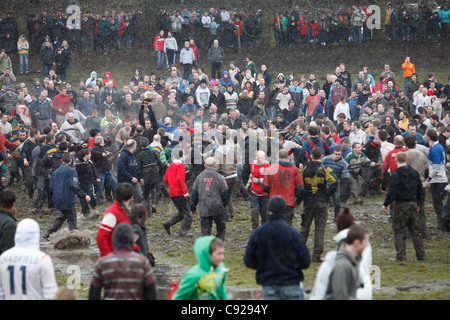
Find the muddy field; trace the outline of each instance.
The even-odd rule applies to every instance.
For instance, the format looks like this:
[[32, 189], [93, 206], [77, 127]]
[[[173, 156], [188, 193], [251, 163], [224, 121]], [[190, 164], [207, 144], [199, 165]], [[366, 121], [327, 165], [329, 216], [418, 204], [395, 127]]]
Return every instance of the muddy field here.
[[[374, 288], [374, 299], [384, 300], [401, 299], [417, 299], [448, 300], [450, 296], [450, 278], [448, 273], [450, 244], [450, 234], [436, 231], [436, 220], [430, 204], [427, 205], [429, 236], [425, 241], [428, 261], [416, 261], [411, 241], [407, 241], [407, 261], [403, 262], [388, 261], [395, 256], [393, 235], [387, 214], [383, 214], [380, 209], [381, 197], [367, 197], [363, 206], [349, 206], [356, 218], [357, 222], [370, 230], [373, 258], [372, 276]], [[173, 227], [171, 235], [166, 234], [161, 224], [173, 214], [175, 209], [168, 199], [162, 199], [158, 206], [158, 210], [147, 222], [147, 228], [149, 247], [156, 259], [155, 271], [157, 279], [159, 299], [166, 299], [166, 294], [172, 284], [180, 280], [184, 272], [196, 262], [192, 252], [192, 246], [195, 240], [200, 234], [198, 218], [195, 218], [191, 230], [185, 238], [176, 237], [177, 226]], [[79, 233], [90, 240], [89, 246], [78, 249], [69, 248], [64, 250], [55, 249], [55, 236], [46, 241], [41, 241], [41, 249], [49, 253], [53, 260], [59, 283], [73, 286], [78, 290], [80, 299], [86, 299], [94, 264], [98, 258], [98, 250], [94, 239], [100, 223], [100, 218], [87, 218], [78, 213], [78, 223]], [[252, 300], [261, 298], [261, 287], [255, 283], [254, 272], [245, 267], [242, 260], [246, 245], [251, 232], [250, 212], [249, 203], [238, 197], [235, 202], [236, 214], [233, 220], [227, 224], [225, 263], [230, 270], [227, 280], [227, 286], [230, 299]], [[56, 215], [45, 212], [30, 216], [27, 212], [26, 198], [18, 202], [18, 219], [33, 217], [40, 223], [42, 234]], [[307, 298], [314, 283], [314, 279], [320, 263], [313, 263], [305, 272], [304, 286]], [[335, 233], [335, 225], [332, 220], [333, 208], [330, 208], [326, 235], [325, 252], [334, 249], [335, 243], [331, 240]], [[299, 231], [301, 207], [296, 210], [294, 225]], [[312, 250], [314, 235], [313, 230], [307, 244]], [[58, 234], [67, 232], [65, 224]], [[106, 205], [99, 207], [99, 212], [104, 212]]]

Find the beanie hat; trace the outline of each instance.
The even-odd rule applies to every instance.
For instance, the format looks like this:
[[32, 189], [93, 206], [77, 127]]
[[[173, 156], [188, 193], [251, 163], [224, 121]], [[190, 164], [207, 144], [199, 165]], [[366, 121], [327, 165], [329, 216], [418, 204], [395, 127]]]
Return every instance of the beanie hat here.
[[283, 213], [285, 210], [286, 206], [286, 202], [284, 198], [280, 196], [274, 196], [269, 200], [268, 207], [269, 211], [270, 211], [273, 213]]
[[113, 238], [113, 247], [114, 249], [118, 249], [122, 248], [131, 250], [133, 247], [134, 237], [133, 232], [130, 225], [122, 223], [121, 223], [114, 228], [112, 236]]
[[355, 222], [355, 220], [353, 215], [350, 211], [350, 209], [346, 207], [345, 206], [337, 216], [336, 219], [337, 230], [338, 232], [348, 228], [352, 226]]

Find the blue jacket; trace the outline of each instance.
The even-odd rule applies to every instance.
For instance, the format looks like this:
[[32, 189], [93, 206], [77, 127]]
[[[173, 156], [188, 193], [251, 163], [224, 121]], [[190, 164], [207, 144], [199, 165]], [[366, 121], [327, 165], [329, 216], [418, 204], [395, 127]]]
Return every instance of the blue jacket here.
[[135, 156], [128, 149], [124, 149], [121, 154], [118, 160], [117, 167], [118, 172], [117, 173], [117, 177], [118, 183], [129, 182], [127, 183], [132, 183], [132, 178], [134, 177], [140, 180], [141, 179], [141, 175], [139, 171], [137, 162]]
[[54, 203], [55, 208], [60, 211], [64, 210], [68, 210], [75, 209], [76, 201], [75, 195], [81, 197], [85, 197], [86, 193], [79, 187], [79, 182], [77, 173], [75, 169], [68, 164], [64, 163], [53, 173], [50, 183], [50, 187], [53, 191], [52, 199]]
[[[53, 113], [52, 106], [50, 102], [46, 99], [43, 103], [40, 99], [36, 99], [35, 101], [31, 103], [29, 108], [31, 113], [35, 116], [37, 120], [47, 120], [52, 119]], [[38, 115], [35, 114], [39, 112], [40, 114]]]
[[269, 216], [267, 222], [256, 229], [251, 236], [247, 246], [244, 258], [244, 262], [248, 268], [256, 269], [256, 279], [257, 283], [264, 286], [277, 285], [297, 285], [305, 278], [301, 269], [307, 269], [310, 264], [310, 254], [303, 238], [297, 230], [285, 222], [283, 215], [274, 213]]
[[96, 105], [94, 100], [90, 98], [86, 100], [86, 99], [83, 98], [77, 102], [76, 109], [80, 111], [82, 114], [86, 116], [90, 116], [93, 109], [97, 109]]

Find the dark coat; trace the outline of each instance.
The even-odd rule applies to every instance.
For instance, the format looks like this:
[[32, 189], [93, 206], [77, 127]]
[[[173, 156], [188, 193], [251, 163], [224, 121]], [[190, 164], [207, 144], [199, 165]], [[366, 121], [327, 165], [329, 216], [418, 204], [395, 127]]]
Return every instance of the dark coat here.
[[[269, 215], [268, 221], [253, 232], [247, 245], [244, 261], [245, 265], [250, 268], [256, 269], [256, 279], [257, 283], [264, 286], [275, 285], [298, 285], [304, 278], [302, 270], [308, 268], [310, 264], [310, 254], [303, 238], [297, 230], [286, 223], [282, 214], [276, 213]], [[278, 253], [283, 252], [283, 254]]]
[[103, 153], [107, 153], [103, 146], [96, 144], [95, 144], [93, 148], [89, 149], [91, 150], [91, 161], [93, 162], [96, 169], [98, 173], [104, 173], [111, 170], [111, 164], [107, 157], [105, 156], [104, 158]]
[[76, 201], [76, 195], [80, 197], [85, 197], [86, 195], [84, 191], [80, 187], [77, 173], [75, 169], [69, 165], [64, 162], [53, 174], [50, 183], [50, 189], [53, 190], [52, 197], [53, 202], [56, 209], [60, 211], [65, 210], [70, 210], [75, 209]]
[[156, 185], [160, 180], [160, 176], [164, 169], [163, 165], [158, 155], [153, 151], [146, 148], [138, 152], [136, 156], [136, 160], [138, 168], [141, 173], [144, 180], [146, 184]]
[[141, 176], [137, 163], [135, 156], [129, 150], [125, 148], [122, 152], [118, 160], [117, 167], [117, 177], [118, 183], [129, 182], [127, 183], [132, 183], [132, 178], [134, 177], [140, 180]]

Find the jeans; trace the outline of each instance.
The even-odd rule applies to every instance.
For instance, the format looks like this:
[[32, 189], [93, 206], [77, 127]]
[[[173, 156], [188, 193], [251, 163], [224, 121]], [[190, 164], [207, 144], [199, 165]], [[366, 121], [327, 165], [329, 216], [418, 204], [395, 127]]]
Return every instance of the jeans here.
[[408, 82], [409, 83], [411, 81], [411, 77], [404, 77], [404, 90], [406, 90], [406, 86]]
[[52, 67], [51, 63], [50, 65], [44, 64], [43, 67], [43, 75], [45, 76], [49, 76], [49, 72], [52, 68]]
[[167, 49], [166, 48], [167, 62], [167, 67], [170, 68], [172, 64], [176, 63], [175, 62], [175, 58], [176, 52], [175, 50]]
[[111, 171], [106, 171], [108, 172], [100, 172], [98, 173], [100, 177], [101, 182], [96, 183], [96, 191], [97, 197], [102, 198], [103, 196], [103, 191], [105, 183], [107, 183], [112, 190], [113, 191], [115, 191], [117, 187], [117, 182]]
[[20, 73], [23, 73], [25, 71], [27, 74], [29, 70], [28, 61], [28, 53], [23, 53], [25, 54], [19, 54], [20, 66]]
[[291, 285], [281, 286], [275, 285], [267, 286], [263, 286], [262, 293], [265, 300], [304, 300], [304, 292], [301, 284], [299, 285]]
[[157, 70], [159, 70], [163, 68], [164, 59], [165, 53], [164, 55], [164, 51], [158, 51], [160, 50], [156, 51], [157, 53]]

